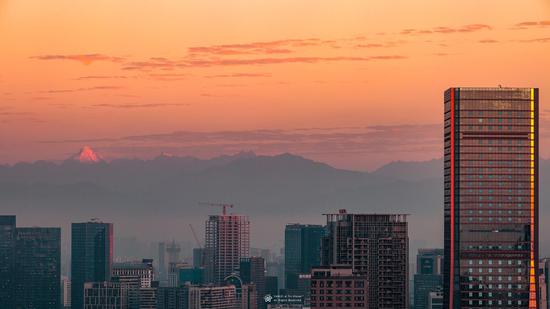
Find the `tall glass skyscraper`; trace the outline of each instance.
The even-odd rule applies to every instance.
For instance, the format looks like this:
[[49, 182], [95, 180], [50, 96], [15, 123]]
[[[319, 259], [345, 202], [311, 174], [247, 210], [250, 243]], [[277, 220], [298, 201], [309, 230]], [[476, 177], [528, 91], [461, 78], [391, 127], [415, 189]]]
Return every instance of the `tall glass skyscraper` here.
[[16, 308], [41, 308], [45, 309], [54, 308], [60, 308], [61, 282], [61, 228], [54, 228], [27, 227], [16, 229], [16, 237], [15, 286], [15, 300]]
[[93, 221], [82, 223], [73, 223], [72, 228], [71, 251], [72, 255], [71, 262], [71, 303], [73, 309], [81, 309], [84, 305], [84, 282], [100, 282], [110, 280], [112, 267], [113, 255], [113, 224]]
[[539, 91], [535, 88], [449, 88], [444, 95], [444, 251], [444, 308], [537, 308], [538, 214], [538, 111]]
[[0, 298], [3, 308], [9, 309], [14, 308], [15, 304], [14, 294], [13, 291], [15, 279], [15, 245], [16, 223], [16, 216], [0, 216]]
[[320, 266], [320, 255], [321, 239], [326, 233], [324, 226], [318, 225], [292, 224], [288, 224], [285, 228], [285, 286], [287, 290], [296, 290], [298, 287], [298, 279], [300, 274], [309, 274], [313, 266]]

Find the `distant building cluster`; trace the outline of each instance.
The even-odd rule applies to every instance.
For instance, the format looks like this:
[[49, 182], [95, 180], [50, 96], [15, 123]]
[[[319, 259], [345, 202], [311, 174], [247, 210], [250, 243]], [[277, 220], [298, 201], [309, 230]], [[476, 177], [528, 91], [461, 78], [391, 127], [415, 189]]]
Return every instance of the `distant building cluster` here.
[[294, 223], [285, 225], [283, 250], [278, 254], [250, 247], [250, 222], [248, 216], [225, 213], [226, 204], [210, 204], [223, 207], [222, 214], [209, 216], [205, 223], [204, 245], [191, 227], [196, 243], [191, 257], [181, 258], [182, 247], [174, 240], [155, 244], [156, 257], [119, 261], [114, 259], [114, 225], [96, 220], [71, 224], [71, 265], [65, 276], [61, 277], [61, 228], [17, 227], [15, 216], [0, 216], [0, 308], [5, 309], [69, 309], [240, 309], [311, 308], [418, 309], [507, 308], [549, 309], [550, 259], [539, 257], [538, 226], [539, 189], [538, 184], [538, 88], [450, 88], [444, 94], [444, 248], [423, 248], [418, 250], [414, 268], [409, 263], [408, 214], [383, 214], [349, 213], [344, 209], [328, 214], [324, 225]]

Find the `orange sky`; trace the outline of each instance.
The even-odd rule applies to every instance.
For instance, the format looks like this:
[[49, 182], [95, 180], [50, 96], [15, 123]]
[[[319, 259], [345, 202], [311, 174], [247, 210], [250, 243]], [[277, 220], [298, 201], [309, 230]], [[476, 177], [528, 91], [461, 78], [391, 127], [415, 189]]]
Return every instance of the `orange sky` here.
[[163, 151], [184, 155], [211, 156], [248, 149], [264, 154], [291, 152], [346, 168], [371, 169], [391, 160], [424, 160], [441, 156], [442, 92], [450, 86], [521, 86], [541, 88], [542, 156], [549, 157], [550, 150], [546, 132], [550, 128], [545, 94], [550, 87], [550, 1], [469, 0], [457, 1], [426, 0], [312, 1], [281, 0], [273, 1], [242, 0], [162, 1], [24, 1], [0, 0], [0, 163], [9, 163], [42, 159], [55, 160], [63, 159], [84, 145], [90, 145], [108, 158], [123, 157], [150, 158]]

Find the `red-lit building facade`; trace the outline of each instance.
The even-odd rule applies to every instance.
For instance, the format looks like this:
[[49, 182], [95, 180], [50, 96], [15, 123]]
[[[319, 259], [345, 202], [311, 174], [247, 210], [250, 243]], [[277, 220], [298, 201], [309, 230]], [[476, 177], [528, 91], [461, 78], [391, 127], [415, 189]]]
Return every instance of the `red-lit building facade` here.
[[444, 95], [444, 246], [444, 308], [537, 308], [538, 208], [538, 89], [530, 88], [449, 88]]

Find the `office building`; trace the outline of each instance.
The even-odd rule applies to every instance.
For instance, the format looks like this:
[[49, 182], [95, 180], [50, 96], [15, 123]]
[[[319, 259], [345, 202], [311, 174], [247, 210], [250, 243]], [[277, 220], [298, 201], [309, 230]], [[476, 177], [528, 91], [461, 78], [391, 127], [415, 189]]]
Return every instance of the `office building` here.
[[416, 261], [416, 272], [414, 275], [414, 308], [419, 309], [425, 309], [428, 305], [428, 297], [430, 292], [441, 291], [442, 289], [442, 278], [443, 256], [443, 249], [419, 249]]
[[[258, 298], [259, 293], [256, 289], [256, 285], [254, 284], [245, 284], [242, 286], [240, 304], [240, 309], [259, 309], [258, 305], [260, 300]], [[264, 304], [263, 299], [262, 297], [261, 303]]]
[[449, 88], [444, 95], [444, 256], [444, 308], [510, 307], [519, 308], [537, 308], [538, 304], [538, 111], [539, 91], [535, 88]]
[[[111, 281], [120, 283], [121, 288], [125, 289], [125, 294], [127, 298], [128, 309], [142, 308], [141, 303], [142, 297], [145, 301], [147, 298], [144, 294], [146, 293], [155, 295], [152, 286], [154, 279], [153, 259], [144, 259], [141, 261], [133, 261], [113, 263], [112, 268]], [[142, 292], [144, 293], [143, 297], [141, 296]]]
[[279, 289], [278, 287], [279, 285], [277, 276], [266, 276], [266, 282], [265, 295], [278, 295], [279, 293]]
[[298, 278], [300, 274], [309, 274], [312, 267], [320, 265], [320, 255], [321, 239], [325, 234], [325, 228], [319, 225], [288, 224], [285, 228], [285, 287], [287, 291], [297, 290]]
[[204, 257], [204, 249], [202, 248], [193, 248], [193, 267], [198, 268], [204, 267], [204, 261], [203, 263]]
[[327, 214], [327, 230], [328, 234], [322, 241], [321, 264], [326, 267], [335, 266], [346, 266], [351, 267], [354, 275], [368, 276], [368, 309], [409, 309], [408, 276], [408, 229], [406, 215], [394, 214], [351, 214], [342, 209], [337, 214]]
[[311, 309], [324, 308], [369, 308], [368, 302], [369, 302], [368, 275], [358, 275], [353, 273], [352, 267], [348, 266], [334, 266], [330, 267], [325, 267], [313, 268], [311, 272]]
[[0, 299], [2, 300], [2, 304], [8, 309], [14, 308], [15, 306], [14, 292], [15, 280], [15, 246], [16, 224], [16, 216], [0, 216]]
[[107, 281], [102, 282], [86, 282], [83, 286], [83, 309], [124, 309], [128, 308], [126, 290], [120, 282]]
[[222, 214], [224, 215], [211, 215], [206, 222], [205, 235], [205, 249], [207, 282], [218, 284], [224, 283], [226, 277], [239, 268], [240, 259], [249, 256], [250, 246], [250, 224], [247, 216]]
[[71, 265], [71, 304], [73, 309], [79, 309], [83, 308], [84, 302], [84, 283], [92, 282], [100, 285], [91, 287], [93, 289], [98, 288], [100, 292], [108, 286], [101, 286], [102, 282], [109, 281], [111, 277], [113, 254], [113, 227], [112, 223], [104, 223], [96, 221], [81, 223], [73, 223], [72, 228], [71, 251], [72, 252]]
[[427, 305], [426, 309], [443, 309], [443, 292], [441, 291], [432, 291], [434, 292], [429, 292], [428, 297]]
[[257, 293], [256, 299], [257, 303], [256, 307], [259, 309], [265, 308], [263, 298], [265, 296], [266, 282], [265, 260], [261, 257], [249, 257], [245, 258], [242, 258], [240, 262], [239, 273], [242, 280], [243, 284], [255, 284], [254, 292]]
[[204, 309], [208, 308], [215, 309], [235, 309], [238, 305], [235, 286], [230, 285], [226, 286], [187, 286], [188, 294], [188, 309]]
[[184, 285], [185, 284], [200, 285], [204, 284], [204, 269], [202, 268], [197, 268], [191, 267], [188, 265], [186, 263], [184, 267], [182, 267], [178, 268], [178, 286]]
[[157, 267], [158, 279], [161, 283], [165, 283], [167, 279], [167, 273], [166, 254], [165, 256], [166, 250], [166, 246], [165, 242], [159, 242], [158, 245], [158, 252]]
[[188, 309], [188, 288], [184, 286], [180, 286], [178, 287], [159, 287], [157, 290], [157, 309]]
[[15, 304], [16, 308], [41, 308], [45, 309], [52, 308], [60, 308], [61, 304], [61, 234], [61, 228], [45, 228], [33, 227], [31, 228], [16, 228], [15, 261]]
[[61, 281], [62, 297], [61, 302], [62, 300], [62, 308], [69, 309], [71, 308], [71, 286], [69, 277], [63, 276]]

